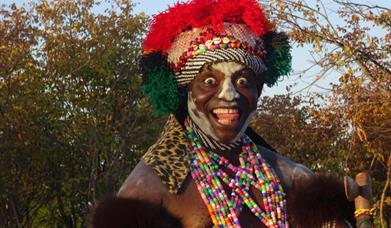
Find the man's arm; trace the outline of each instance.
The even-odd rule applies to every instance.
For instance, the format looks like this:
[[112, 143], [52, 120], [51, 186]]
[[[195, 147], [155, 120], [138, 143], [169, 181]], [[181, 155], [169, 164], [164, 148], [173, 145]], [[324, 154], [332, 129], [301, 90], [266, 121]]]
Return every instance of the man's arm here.
[[156, 175], [155, 171], [148, 166], [142, 161], [140, 161], [122, 185], [117, 195], [118, 197], [125, 198], [132, 198], [144, 200], [157, 204], [161, 204], [163, 197], [167, 191], [161, 182], [160, 178]]
[[164, 196], [167, 192], [156, 173], [141, 160], [123, 184], [116, 197], [106, 197], [99, 200], [96, 204], [91, 214], [90, 228], [103, 228], [110, 227], [117, 228], [138, 226], [136, 227], [166, 228], [182, 228], [182, 223], [180, 219], [173, 215], [164, 207], [162, 203]]
[[306, 179], [314, 175], [312, 171], [305, 166], [301, 164], [295, 162], [289, 159], [278, 154], [274, 151], [268, 149], [264, 147], [260, 146], [260, 151], [263, 157], [272, 167], [280, 179], [282, 183], [284, 188], [290, 189], [296, 184], [294, 183], [302, 179]]

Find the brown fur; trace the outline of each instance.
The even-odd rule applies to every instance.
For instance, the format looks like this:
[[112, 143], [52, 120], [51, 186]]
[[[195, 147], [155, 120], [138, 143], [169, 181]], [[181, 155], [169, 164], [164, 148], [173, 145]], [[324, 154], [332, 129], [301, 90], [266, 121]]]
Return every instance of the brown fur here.
[[291, 227], [297, 228], [308, 227], [321, 227], [323, 223], [335, 220], [341, 222], [345, 219], [354, 225], [354, 219], [353, 215], [354, 211], [354, 203], [347, 201], [344, 191], [344, 187], [343, 182], [338, 180], [337, 178], [330, 175], [320, 175], [295, 183], [294, 189], [288, 192], [287, 205], [287, 210]]
[[167, 211], [164, 207], [141, 200], [113, 197], [106, 197], [98, 202], [92, 213], [91, 227], [94, 228], [178, 228], [182, 227], [181, 221], [170, 214]]

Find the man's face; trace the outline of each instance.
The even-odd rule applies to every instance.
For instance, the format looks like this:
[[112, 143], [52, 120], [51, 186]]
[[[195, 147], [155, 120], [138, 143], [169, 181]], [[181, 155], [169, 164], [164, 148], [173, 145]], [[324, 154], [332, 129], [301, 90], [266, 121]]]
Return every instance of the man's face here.
[[234, 62], [222, 62], [204, 66], [200, 72], [191, 83], [189, 87], [188, 102], [188, 110], [191, 118], [206, 134], [223, 143], [228, 144], [236, 141], [243, 133], [247, 127], [251, 117], [255, 111], [257, 106], [258, 90], [256, 77], [252, 70], [242, 64]]

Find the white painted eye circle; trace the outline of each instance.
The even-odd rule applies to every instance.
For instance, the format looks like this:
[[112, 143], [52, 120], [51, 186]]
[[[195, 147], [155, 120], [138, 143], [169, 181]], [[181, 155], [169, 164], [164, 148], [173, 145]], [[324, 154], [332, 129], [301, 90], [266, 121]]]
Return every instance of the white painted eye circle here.
[[237, 80], [237, 85], [239, 85], [243, 86], [248, 84], [248, 80], [246, 78], [242, 77]]
[[204, 82], [205, 85], [215, 85], [217, 81], [216, 80], [216, 79], [212, 77], [209, 77], [205, 79]]

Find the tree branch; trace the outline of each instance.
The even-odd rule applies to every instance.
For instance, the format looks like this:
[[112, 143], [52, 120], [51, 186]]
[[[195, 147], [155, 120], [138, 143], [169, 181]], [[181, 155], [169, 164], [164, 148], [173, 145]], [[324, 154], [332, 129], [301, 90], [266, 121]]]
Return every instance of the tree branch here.
[[383, 189], [381, 196], [380, 203], [380, 219], [382, 227], [383, 228], [387, 227], [386, 226], [386, 223], [384, 217], [384, 212], [385, 196], [387, 192], [389, 189], [391, 174], [391, 155], [389, 155], [387, 165], [387, 177], [386, 182]]

